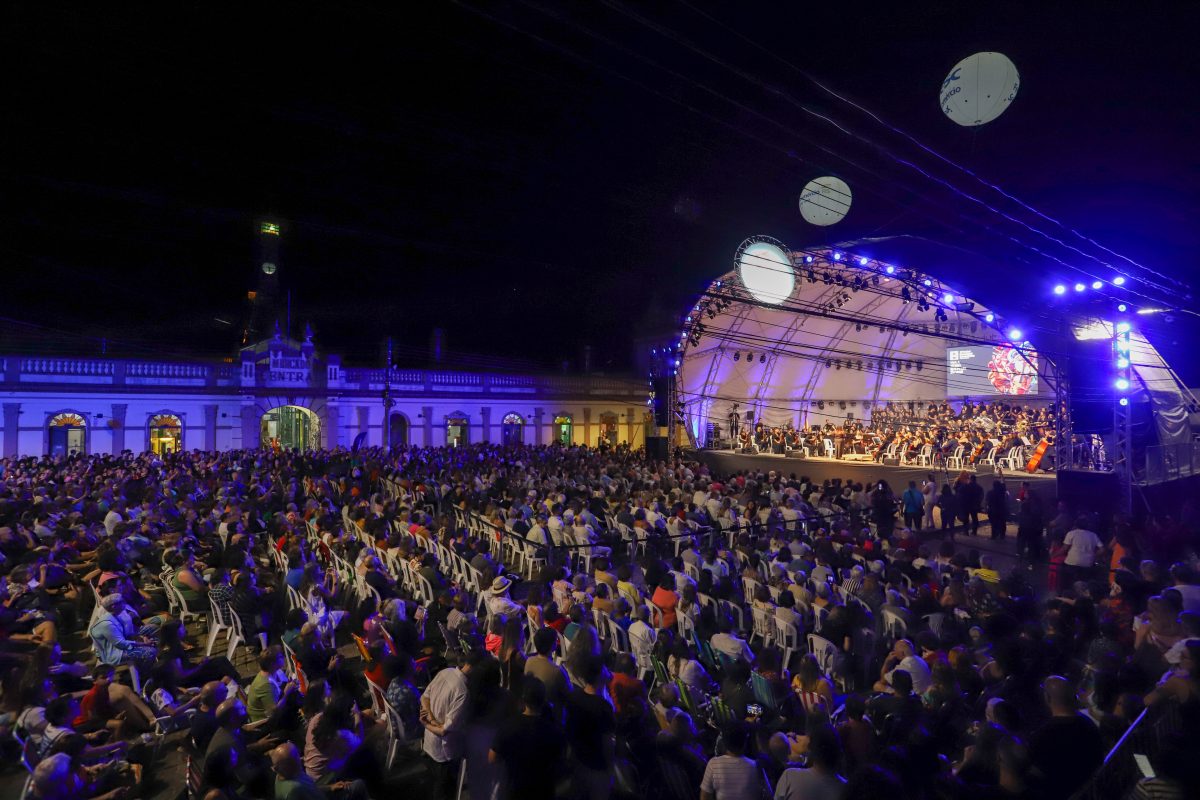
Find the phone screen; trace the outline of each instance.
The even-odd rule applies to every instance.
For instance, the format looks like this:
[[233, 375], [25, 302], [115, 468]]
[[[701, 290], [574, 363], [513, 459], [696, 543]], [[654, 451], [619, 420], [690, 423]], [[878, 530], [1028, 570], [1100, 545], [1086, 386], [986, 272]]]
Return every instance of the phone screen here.
[[1139, 769], [1144, 777], [1148, 779], [1157, 777], [1147, 756], [1143, 754], [1134, 753], [1133, 757]]

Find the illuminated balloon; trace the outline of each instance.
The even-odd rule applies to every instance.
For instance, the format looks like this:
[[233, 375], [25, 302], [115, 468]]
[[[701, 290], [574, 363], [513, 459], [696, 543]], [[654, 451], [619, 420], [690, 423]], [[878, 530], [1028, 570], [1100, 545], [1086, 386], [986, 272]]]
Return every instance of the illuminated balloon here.
[[818, 226], [830, 226], [840, 221], [847, 215], [852, 199], [852, 194], [849, 186], [839, 178], [828, 176], [813, 179], [805, 186], [799, 201], [800, 212], [805, 221]]
[[780, 245], [771, 241], [759, 241], [747, 240], [740, 249], [736, 259], [741, 281], [746, 290], [758, 301], [774, 305], [778, 305], [789, 297], [794, 289], [795, 281], [794, 271], [788, 256]]
[[940, 92], [940, 104], [944, 113], [957, 124], [964, 126], [979, 126], [994, 120], [1003, 113], [1016, 96], [1020, 85], [1020, 78], [1014, 63], [1003, 54], [992, 52], [980, 52], [963, 59], [951, 71], [943, 83]]

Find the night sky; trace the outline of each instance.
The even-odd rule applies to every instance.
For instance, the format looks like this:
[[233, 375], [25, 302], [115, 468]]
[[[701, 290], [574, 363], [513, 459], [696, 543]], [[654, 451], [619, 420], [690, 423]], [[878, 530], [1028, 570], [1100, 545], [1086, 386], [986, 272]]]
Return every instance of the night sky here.
[[[7, 60], [4, 181], [10, 203], [0, 233], [8, 290], [0, 296], [0, 342], [5, 350], [116, 351], [175, 357], [233, 353], [243, 315], [246, 291], [258, 284], [257, 223], [270, 217], [283, 225], [279, 279], [292, 296], [294, 334], [310, 320], [320, 345], [358, 364], [376, 363], [382, 338], [395, 336], [401, 363], [420, 364], [432, 327], [445, 327], [451, 349], [554, 366], [592, 344], [598, 369], [628, 368], [635, 335], [670, 332], [707, 281], [729, 268], [737, 244], [750, 234], [768, 234], [796, 247], [871, 238], [858, 250], [932, 271], [1035, 332], [1053, 325], [1052, 283], [1114, 274], [1089, 254], [1127, 270], [1131, 303], [1194, 309], [1200, 246], [1200, 122], [1196, 110], [1198, 5], [1179, 3], [588, 3], [466, 2], [327, 4], [320, 17], [291, 4], [185, 4], [185, 11], [124, 11], [111, 4], [8, 3], [2, 25]], [[981, 128], [960, 128], [942, 115], [936, 95], [954, 63], [981, 49], [1005, 52], [1021, 72], [1021, 92], [1003, 117]], [[796, 208], [801, 187], [824, 173], [841, 176], [856, 193], [850, 215], [831, 229], [804, 224]], [[1179, 312], [1145, 318], [1152, 338], [1195, 386], [1197, 318]], [[810, 82], [814, 77], [942, 154], [1064, 224], [1035, 217]], [[1177, 286], [1085, 243], [1067, 227], [1183, 285]], [[1018, 217], [1015, 223], [953, 192], [967, 191]], [[1081, 247], [1077, 254], [1024, 225]], [[900, 163], [913, 162], [950, 188]], [[816, 118], [828, 114], [851, 135]]]

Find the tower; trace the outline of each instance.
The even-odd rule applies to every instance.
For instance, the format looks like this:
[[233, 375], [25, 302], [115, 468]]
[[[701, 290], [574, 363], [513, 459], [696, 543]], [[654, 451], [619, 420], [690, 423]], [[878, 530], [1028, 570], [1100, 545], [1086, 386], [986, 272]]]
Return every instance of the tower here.
[[[257, 262], [256, 275], [256, 288], [247, 292], [247, 310], [241, 336], [240, 346], [244, 347], [265, 336], [273, 325], [280, 322], [283, 316], [280, 301], [279, 276], [281, 227], [280, 223], [265, 219], [259, 223], [256, 239]], [[289, 330], [284, 333], [291, 335]]]

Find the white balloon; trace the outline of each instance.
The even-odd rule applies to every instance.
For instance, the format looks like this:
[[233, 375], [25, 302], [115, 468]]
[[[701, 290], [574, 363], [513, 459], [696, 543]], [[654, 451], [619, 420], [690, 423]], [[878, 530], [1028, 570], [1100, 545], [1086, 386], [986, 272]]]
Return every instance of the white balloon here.
[[753, 297], [761, 302], [777, 305], [790, 297], [795, 285], [795, 276], [789, 257], [780, 247], [772, 243], [759, 241], [745, 245], [738, 256], [737, 263], [742, 284]]
[[940, 104], [944, 113], [960, 126], [978, 126], [994, 120], [1003, 113], [1016, 96], [1020, 83], [1020, 77], [1014, 63], [1001, 53], [989, 52], [980, 52], [963, 59], [951, 71], [943, 83], [940, 92]]
[[805, 221], [818, 226], [832, 225], [842, 220], [848, 212], [852, 199], [850, 187], [840, 179], [829, 175], [812, 180], [805, 186], [799, 201], [799, 209]]

